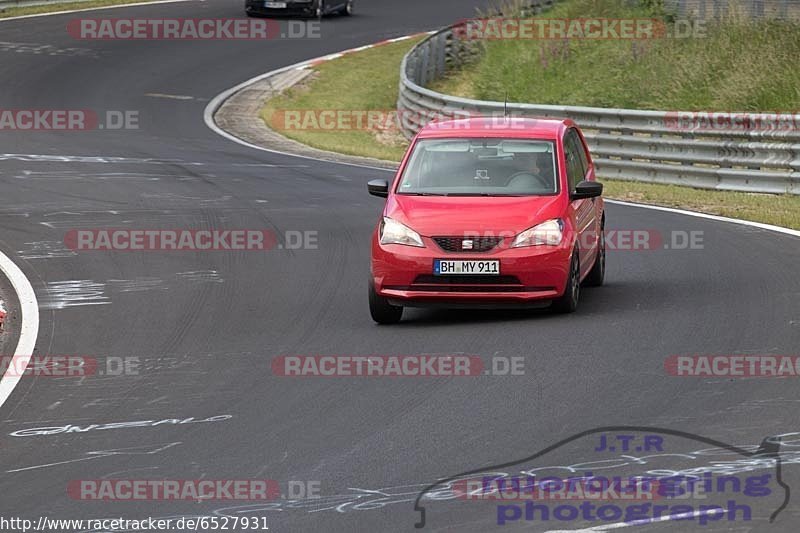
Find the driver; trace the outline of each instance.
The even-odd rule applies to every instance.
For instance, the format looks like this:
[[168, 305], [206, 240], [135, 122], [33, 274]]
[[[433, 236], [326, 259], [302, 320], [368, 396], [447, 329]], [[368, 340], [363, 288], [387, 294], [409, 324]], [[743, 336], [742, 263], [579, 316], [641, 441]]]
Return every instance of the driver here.
[[548, 188], [546, 184], [552, 183], [552, 175], [551, 156], [547, 153], [519, 153], [515, 155], [516, 168], [520, 169], [514, 173], [508, 184], [508, 188], [519, 191], [540, 191], [544, 188]]

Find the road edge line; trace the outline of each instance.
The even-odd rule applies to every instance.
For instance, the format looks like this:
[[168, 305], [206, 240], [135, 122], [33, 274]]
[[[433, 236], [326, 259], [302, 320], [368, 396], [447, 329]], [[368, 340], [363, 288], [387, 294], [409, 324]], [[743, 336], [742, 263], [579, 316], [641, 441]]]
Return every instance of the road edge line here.
[[19, 302], [21, 313], [19, 339], [13, 356], [5, 373], [0, 379], [0, 409], [3, 406], [12, 393], [29, 363], [37, 340], [39, 328], [39, 311], [38, 302], [31, 283], [19, 267], [4, 253], [0, 252], [0, 270], [10, 282]]
[[[224, 130], [217, 125], [214, 119], [215, 114], [227, 100], [240, 91], [267, 78], [273, 77], [291, 70], [307, 68], [329, 60], [335, 59], [347, 54], [354, 53], [380, 46], [401, 41], [432, 32], [420, 32], [386, 40], [306, 60], [256, 76], [218, 94], [210, 101], [204, 110], [203, 117], [207, 127], [222, 137], [249, 148], [280, 155], [332, 164], [343, 165], [395, 173], [397, 169], [392, 169], [356, 163], [341, 161], [332, 161], [308, 155], [297, 154], [268, 148], [250, 143]], [[331, 155], [340, 155], [332, 151]]]
[[[391, 42], [395, 42], [411, 38], [422, 33], [417, 33], [364, 46], [307, 60], [284, 67], [256, 76], [222, 92], [213, 98], [204, 109], [204, 121], [207, 127], [219, 135], [238, 144], [249, 148], [280, 155], [326, 163], [350, 166], [388, 172], [396, 172], [396, 170], [355, 163], [325, 160], [312, 156], [292, 153], [268, 148], [250, 143], [220, 128], [214, 120], [214, 115], [225, 102], [235, 94], [251, 85], [270, 77], [276, 76], [290, 70], [306, 68], [324, 61], [337, 58], [346, 54], [360, 51]], [[649, 209], [752, 227], [796, 237], [800, 237], [800, 231], [778, 226], [682, 209], [603, 198], [606, 202], [619, 205]]]
[[796, 237], [800, 237], [800, 231], [789, 228], [758, 222], [732, 218], [723, 216], [676, 208], [647, 204], [643, 204], [632, 202], [604, 198], [604, 202], [619, 205], [642, 208], [701, 218], [717, 221], [732, 223], [784, 234]]

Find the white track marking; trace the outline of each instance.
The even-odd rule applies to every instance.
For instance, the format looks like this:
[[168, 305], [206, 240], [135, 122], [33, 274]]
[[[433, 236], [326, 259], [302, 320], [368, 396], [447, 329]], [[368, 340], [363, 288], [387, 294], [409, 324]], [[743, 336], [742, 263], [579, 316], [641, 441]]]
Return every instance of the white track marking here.
[[[269, 77], [294, 69], [306, 68], [316, 62], [329, 59], [332, 55], [327, 55], [317, 58], [308, 60], [272, 71], [252, 78], [233, 87], [221, 93], [212, 99], [204, 110], [204, 121], [210, 129], [221, 136], [239, 144], [253, 149], [286, 156], [326, 163], [344, 165], [388, 172], [396, 172], [396, 170], [354, 163], [331, 161], [311, 156], [295, 154], [263, 147], [245, 141], [223, 130], [217, 126], [213, 119], [214, 114], [228, 98], [245, 87]], [[605, 200], [609, 203], [655, 210], [718, 221], [748, 226], [785, 234], [800, 237], [800, 231], [767, 224], [736, 219], [679, 209], [613, 200]], [[371, 48], [375, 45], [367, 45], [334, 55], [342, 55]], [[394, 42], [411, 38], [411, 35], [390, 40]]]
[[[152, 446], [139, 446], [124, 448], [86, 452], [84, 457], [75, 459], [27, 467], [13, 469], [5, 472], [12, 473], [34, 470], [51, 467], [103, 458], [118, 455], [154, 455], [160, 452], [181, 444], [181, 442], [174, 442], [163, 445], [158, 445], [154, 450]], [[148, 451], [137, 451], [145, 448]]]
[[743, 225], [785, 234], [797, 237], [800, 237], [800, 231], [773, 225], [762, 223], [725, 217], [681, 209], [651, 205], [634, 203], [616, 200], [605, 200], [606, 202], [619, 205], [643, 208], [667, 212], [700, 218]]
[[39, 330], [39, 311], [37, 299], [31, 283], [20, 269], [4, 254], [0, 251], [0, 270], [10, 281], [19, 301], [21, 312], [19, 339], [12, 361], [5, 373], [0, 380], [0, 408], [4, 404], [15, 388], [28, 364], [33, 353]]
[[208, 127], [215, 133], [229, 140], [255, 150], [304, 159], [308, 159], [338, 165], [344, 165], [352, 167], [368, 168], [388, 172], [396, 172], [391, 169], [338, 161], [330, 161], [307, 155], [301, 155], [263, 147], [250, 143], [231, 134], [219, 127], [214, 121], [214, 114], [226, 100], [249, 85], [290, 70], [306, 67], [318, 59], [311, 59], [262, 74], [220, 93], [209, 102], [203, 114], [203, 119]]
[[199, 2], [204, 2], [207, 0], [157, 0], [159, 1], [147, 2], [141, 2], [110, 6], [94, 7], [70, 10], [34, 14], [17, 16], [12, 17], [0, 18], [0, 23], [8, 21], [31, 18], [38, 17], [58, 15], [90, 11], [114, 9], [119, 8], [142, 6], [175, 3], [180, 3], [196, 1]]
[[252, 78], [240, 84], [221, 93], [212, 99], [206, 107], [204, 111], [204, 120], [207, 126], [213, 131], [223, 137], [246, 147], [275, 154], [293, 157], [302, 159], [311, 160], [334, 164], [392, 172], [396, 170], [353, 163], [324, 160], [316, 157], [296, 154], [267, 148], [247, 142], [223, 130], [214, 122], [213, 115], [225, 101], [238, 91], [252, 84], [272, 76], [277, 75], [290, 70], [306, 67], [318, 59], [313, 59], [278, 69]]
[[286, 156], [334, 164], [364, 168], [394, 173], [397, 170], [361, 164], [326, 160], [315, 157], [291, 153], [267, 148], [247, 142], [223, 130], [216, 125], [213, 118], [214, 114], [228, 98], [240, 90], [252, 84], [267, 78], [292, 70], [303, 69], [320, 62], [341, 57], [356, 52], [365, 50], [388, 43], [409, 39], [419, 34], [415, 34], [339, 52], [304, 61], [265, 73], [245, 81], [219, 94], [211, 100], [204, 110], [204, 121], [210, 129], [221, 136], [239, 144], [253, 149]]
[[185, 95], [176, 95], [160, 93], [146, 93], [145, 96], [154, 98], [158, 98], [180, 100], [194, 100], [195, 98], [191, 96]]
[[[681, 519], [687, 519], [712, 514], [710, 509], [706, 511], [694, 511], [690, 513], [683, 513], [655, 518], [639, 520], [635, 521], [614, 523], [605, 525], [595, 526], [589, 528], [569, 530], [550, 530], [545, 533], [586, 533], [599, 532], [629, 527], [649, 525], [655, 523]], [[722, 509], [723, 514], [728, 511]]]

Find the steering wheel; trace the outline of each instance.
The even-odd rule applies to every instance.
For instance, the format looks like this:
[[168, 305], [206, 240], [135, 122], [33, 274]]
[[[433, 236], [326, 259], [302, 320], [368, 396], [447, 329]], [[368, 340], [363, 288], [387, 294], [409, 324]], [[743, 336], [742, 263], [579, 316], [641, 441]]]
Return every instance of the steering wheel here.
[[531, 183], [532, 181], [538, 183], [542, 188], [546, 190], [549, 188], [549, 184], [543, 176], [534, 174], [530, 172], [522, 171], [514, 174], [510, 177], [507, 183], [507, 188], [515, 188], [514, 183], [516, 181], [518, 182], [518, 186], [524, 184], [526, 185]]

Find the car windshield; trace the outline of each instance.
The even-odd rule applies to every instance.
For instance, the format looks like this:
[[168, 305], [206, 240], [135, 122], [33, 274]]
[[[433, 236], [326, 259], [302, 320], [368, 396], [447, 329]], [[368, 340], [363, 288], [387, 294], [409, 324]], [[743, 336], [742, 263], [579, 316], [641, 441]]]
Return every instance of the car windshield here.
[[422, 139], [416, 143], [400, 182], [397, 193], [404, 194], [460, 196], [519, 196], [555, 194], [558, 190], [553, 141], [497, 138], [460, 138], [456, 139]]

